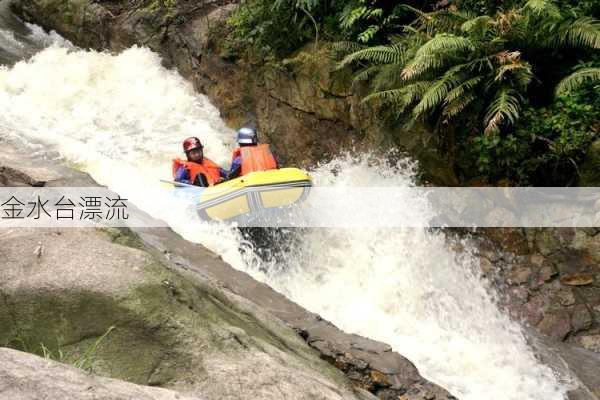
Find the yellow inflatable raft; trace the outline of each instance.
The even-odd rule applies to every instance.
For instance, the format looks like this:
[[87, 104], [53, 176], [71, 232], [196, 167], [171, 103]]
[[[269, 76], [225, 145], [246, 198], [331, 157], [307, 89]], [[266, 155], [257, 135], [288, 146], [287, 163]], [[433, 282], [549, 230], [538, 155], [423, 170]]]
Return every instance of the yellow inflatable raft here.
[[258, 215], [265, 211], [286, 207], [302, 201], [306, 198], [311, 186], [311, 180], [308, 174], [298, 168], [284, 168], [273, 170], [252, 172], [250, 174], [201, 190], [197, 214], [204, 220], [229, 221], [244, 218], [250, 218], [254, 215]]

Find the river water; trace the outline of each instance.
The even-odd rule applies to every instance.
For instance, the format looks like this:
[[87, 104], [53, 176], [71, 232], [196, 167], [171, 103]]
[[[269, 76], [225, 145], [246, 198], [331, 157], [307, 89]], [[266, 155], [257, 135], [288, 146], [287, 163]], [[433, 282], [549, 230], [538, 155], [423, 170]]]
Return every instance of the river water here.
[[[568, 386], [557, 373], [538, 361], [519, 326], [497, 308], [494, 292], [478, 274], [478, 260], [467, 251], [453, 252], [443, 233], [417, 229], [305, 229], [287, 233], [281, 240], [293, 238], [293, 246], [278, 246], [278, 257], [266, 257], [236, 230], [222, 225], [206, 225], [192, 221], [186, 211], [177, 208], [158, 179], [169, 178], [171, 158], [179, 155], [182, 138], [195, 134], [203, 140], [207, 157], [227, 165], [235, 133], [221, 121], [218, 110], [175, 72], [162, 68], [159, 57], [147, 49], [134, 47], [116, 55], [79, 50], [54, 33], [48, 34], [37, 27], [24, 24], [10, 14], [5, 1], [0, 0], [0, 105], [0, 137], [19, 144], [40, 157], [52, 157], [85, 171], [156, 217], [162, 218], [186, 239], [203, 245], [222, 255], [227, 262], [265, 282], [303, 306], [348, 331], [386, 342], [416, 364], [423, 376], [445, 387], [462, 400], [502, 399], [507, 400], [563, 400]], [[409, 186], [415, 184], [415, 165], [410, 159], [391, 165], [369, 154], [342, 156], [310, 171], [318, 186]], [[425, 198], [406, 198], [406, 218], [420, 218], [420, 211], [428, 208]]]

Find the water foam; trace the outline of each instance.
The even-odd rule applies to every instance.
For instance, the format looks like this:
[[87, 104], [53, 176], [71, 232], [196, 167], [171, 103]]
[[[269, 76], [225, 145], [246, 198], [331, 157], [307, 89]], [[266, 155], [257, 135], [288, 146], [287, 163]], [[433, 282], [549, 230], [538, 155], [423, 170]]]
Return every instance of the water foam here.
[[0, 54], [4, 53], [4, 55], [0, 60], [0, 64], [5, 63], [11, 63], [29, 57], [33, 55], [46, 47], [55, 46], [74, 49], [73, 44], [54, 31], [47, 32], [37, 25], [23, 22], [11, 13], [7, 2], [0, 1]]
[[15, 51], [15, 50], [19, 51], [24, 48], [24, 44], [16, 39], [14, 32], [10, 31], [11, 30], [0, 29], [0, 47], [8, 51]]
[[[134, 200], [139, 207], [166, 221], [188, 240], [202, 243], [220, 254], [236, 268], [245, 270], [346, 330], [384, 341], [412, 360], [426, 377], [445, 386], [461, 399], [503, 398], [509, 400], [564, 399], [564, 390], [551, 370], [537, 361], [516, 324], [499, 312], [490, 290], [477, 274], [477, 260], [467, 252], [458, 253], [450, 249], [443, 234], [418, 229], [372, 230], [317, 229], [296, 231], [298, 245], [283, 249], [286, 264], [268, 265], [251, 251], [237, 230], [221, 225], [192, 223], [187, 213], [178, 207], [158, 179], [168, 177], [171, 157], [179, 155], [181, 138], [191, 135], [200, 136], [205, 144], [207, 156], [224, 164], [229, 157], [233, 134], [222, 122], [217, 111], [204, 96], [195, 94], [192, 87], [177, 74], [161, 67], [158, 56], [143, 48], [132, 48], [118, 55], [79, 51], [53, 46], [10, 68], [0, 69], [0, 131], [3, 136], [18, 140], [41, 155], [52, 153], [88, 172], [99, 182]], [[369, 155], [343, 157], [315, 168], [312, 173], [318, 185], [414, 185], [414, 166], [408, 160], [391, 166]], [[416, 210], [428, 208], [425, 199], [405, 198], [407, 218], [420, 218]]]

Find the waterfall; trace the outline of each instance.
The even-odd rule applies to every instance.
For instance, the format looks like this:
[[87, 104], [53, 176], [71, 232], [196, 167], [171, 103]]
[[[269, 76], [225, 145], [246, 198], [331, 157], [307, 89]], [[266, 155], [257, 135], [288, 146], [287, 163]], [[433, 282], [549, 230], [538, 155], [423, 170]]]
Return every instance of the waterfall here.
[[[191, 85], [175, 72], [163, 68], [157, 55], [144, 48], [133, 47], [117, 55], [75, 49], [56, 35], [48, 35], [29, 27], [18, 35], [0, 25], [0, 48], [27, 58], [13, 65], [0, 68], [0, 138], [17, 143], [40, 158], [51, 157], [89, 173], [98, 181], [132, 200], [137, 206], [166, 221], [187, 240], [200, 243], [218, 253], [235, 268], [246, 271], [310, 310], [320, 314], [344, 330], [386, 342], [416, 364], [423, 376], [445, 387], [462, 400], [500, 399], [509, 400], [548, 400], [565, 398], [566, 386], [555, 372], [537, 360], [519, 326], [499, 310], [493, 291], [478, 274], [478, 259], [470, 253], [468, 242], [462, 252], [452, 250], [443, 233], [419, 229], [306, 229], [288, 232], [283, 240], [293, 239], [295, 246], [279, 246], [278, 256], [270, 259], [261, 258], [239, 231], [224, 225], [195, 222], [173, 202], [168, 190], [158, 180], [170, 176], [170, 159], [181, 155], [180, 143], [186, 136], [199, 136], [204, 143], [206, 156], [219, 163], [228, 164], [235, 132], [225, 126], [217, 110], [206, 97], [195, 93]], [[415, 183], [415, 164], [407, 159], [393, 165], [370, 154], [342, 155], [329, 163], [313, 167], [311, 172], [316, 185], [327, 186], [407, 186]], [[426, 207], [426, 198], [406, 198], [406, 213], [414, 218], [420, 206]]]

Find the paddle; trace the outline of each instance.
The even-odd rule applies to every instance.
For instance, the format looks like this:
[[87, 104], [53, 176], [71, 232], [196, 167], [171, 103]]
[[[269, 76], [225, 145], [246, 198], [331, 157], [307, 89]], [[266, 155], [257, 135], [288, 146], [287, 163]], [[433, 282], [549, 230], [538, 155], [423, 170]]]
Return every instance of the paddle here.
[[184, 187], [197, 188], [201, 188], [201, 187], [193, 185], [183, 183], [179, 182], [172, 181], [161, 179], [160, 178], [160, 182], [169, 184], [176, 187]]

